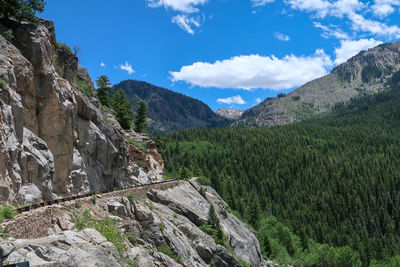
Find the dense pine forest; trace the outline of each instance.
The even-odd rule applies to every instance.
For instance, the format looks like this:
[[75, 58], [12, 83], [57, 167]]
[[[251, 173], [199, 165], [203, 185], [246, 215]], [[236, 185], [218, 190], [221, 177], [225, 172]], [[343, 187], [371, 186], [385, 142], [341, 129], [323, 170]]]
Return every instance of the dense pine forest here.
[[400, 266], [400, 240], [400, 85], [400, 71], [387, 84], [388, 90], [377, 95], [360, 97], [345, 105], [337, 105], [332, 114], [327, 114], [315, 119], [283, 126], [253, 129], [191, 129], [173, 133], [158, 139], [159, 145], [166, 161], [166, 171], [168, 175], [199, 176], [202, 183], [212, 185], [223, 197], [233, 211], [257, 230], [264, 256], [285, 263], [312, 266]]

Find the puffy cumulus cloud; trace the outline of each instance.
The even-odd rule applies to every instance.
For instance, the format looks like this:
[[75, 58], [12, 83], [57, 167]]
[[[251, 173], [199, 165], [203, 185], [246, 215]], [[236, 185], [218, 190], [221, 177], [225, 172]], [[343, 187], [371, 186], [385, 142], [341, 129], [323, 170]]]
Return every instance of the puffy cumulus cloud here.
[[354, 13], [349, 15], [349, 19], [351, 20], [353, 30], [366, 32], [379, 36], [385, 37], [390, 39], [399, 38], [400, 38], [400, 29], [399, 27], [394, 25], [392, 26], [388, 26], [387, 24], [377, 21], [366, 19], [361, 15]]
[[154, 8], [160, 7], [164, 7], [166, 9], [173, 9], [171, 10], [187, 13], [194, 13], [199, 11], [198, 7], [196, 6], [203, 5], [209, 0], [147, 0], [148, 6]]
[[314, 22], [314, 27], [320, 29], [324, 32], [320, 35], [324, 38], [327, 39], [331, 37], [334, 37], [338, 39], [349, 39], [349, 38], [348, 34], [342, 31], [341, 29], [334, 25], [325, 26], [318, 22]]
[[274, 0], [251, 0], [252, 4], [253, 7], [257, 7], [266, 5], [268, 3], [274, 2]]
[[260, 102], [261, 104], [262, 100], [261, 98], [257, 98], [256, 97], [255, 102], [259, 104]]
[[172, 82], [183, 81], [196, 86], [205, 87], [228, 88], [235, 88], [249, 90], [258, 88], [275, 90], [288, 89], [304, 84], [304, 83], [327, 74], [327, 68], [333, 64], [329, 56], [326, 55], [323, 50], [317, 50], [312, 56], [302, 56], [288, 55], [280, 59], [274, 56], [246, 55], [237, 56], [223, 61], [216, 61], [215, 63], [197, 62], [191, 65], [181, 67], [180, 71], [170, 72]]
[[291, 38], [287, 35], [283, 34], [279, 32], [275, 32], [277, 33], [274, 33], [274, 37], [279, 40], [284, 41], [289, 41], [290, 39]]
[[125, 71], [130, 75], [134, 73], [135, 71], [133, 69], [131, 64], [130, 64], [126, 61], [124, 65], [120, 64], [122, 65], [119, 65], [119, 67], [120, 69]]
[[357, 10], [363, 9], [364, 4], [357, 0], [340, 0], [336, 1], [320, 0], [285, 0], [285, 2], [291, 6], [291, 8], [309, 12], [315, 12], [317, 17], [323, 18], [328, 15], [339, 17], [342, 17], [347, 14], [352, 13]]
[[241, 105], [246, 104], [246, 103], [240, 95], [236, 95], [238, 96], [234, 96], [226, 98], [218, 98], [217, 101], [218, 103], [223, 104], [236, 104]]
[[400, 0], [375, 0], [374, 3], [371, 8], [372, 8], [374, 15], [376, 15], [378, 17], [383, 18], [395, 12], [395, 7], [398, 6], [396, 7], [400, 6]]
[[339, 48], [335, 48], [335, 52], [336, 58], [334, 62], [337, 65], [342, 63], [346, 61], [360, 52], [360, 51], [369, 49], [383, 43], [380, 41], [378, 41], [372, 38], [369, 39], [351, 40], [341, 40]]
[[176, 24], [183, 30], [192, 35], [194, 35], [194, 28], [199, 28], [201, 24], [201, 19], [198, 17], [189, 17], [185, 15], [177, 15], [171, 19], [172, 22]]
[[101, 62], [100, 65], [102, 67], [106, 67], [106, 64], [103, 62]]

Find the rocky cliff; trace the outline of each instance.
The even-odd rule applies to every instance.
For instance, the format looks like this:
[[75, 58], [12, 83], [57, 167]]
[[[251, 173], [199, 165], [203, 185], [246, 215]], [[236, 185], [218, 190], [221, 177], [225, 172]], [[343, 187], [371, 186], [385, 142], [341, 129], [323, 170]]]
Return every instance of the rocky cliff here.
[[[0, 28], [3, 32], [12, 26], [15, 38], [12, 43], [0, 36], [0, 193], [0, 201], [21, 204], [50, 199], [73, 194], [100, 191], [117, 187], [127, 187], [135, 184], [161, 180], [163, 173], [163, 163], [152, 142], [147, 137], [131, 132], [124, 132], [118, 125], [113, 116], [101, 108], [95, 98], [90, 99], [76, 89], [78, 81], [84, 81], [89, 87], [94, 85], [85, 68], [79, 66], [77, 57], [57, 43], [53, 22], [43, 20], [37, 25], [23, 23], [19, 25], [0, 24]], [[148, 148], [140, 149], [133, 145], [139, 143]]]
[[393, 74], [400, 69], [400, 42], [380, 45], [367, 51], [363, 51], [346, 62], [336, 67], [330, 74], [307, 83], [287, 95], [275, 98], [268, 98], [260, 104], [244, 112], [239, 121], [245, 125], [252, 126], [266, 126], [290, 123], [294, 121], [298, 121], [310, 118], [318, 114], [329, 111], [338, 103], [342, 102], [345, 103], [352, 98], [365, 94], [373, 94], [384, 90]]
[[[28, 260], [31, 265], [50, 266], [196, 266], [241, 266], [246, 262], [253, 266], [261, 266], [265, 263], [261, 258], [259, 243], [252, 231], [236, 217], [227, 211], [227, 205], [211, 187], [204, 187], [205, 193], [200, 193], [200, 186], [193, 180], [186, 182], [175, 182], [152, 189], [146, 192], [132, 189], [111, 195], [98, 196], [95, 202], [92, 197], [82, 200], [79, 207], [73, 202], [58, 204], [18, 215], [17, 217], [0, 225], [2, 229], [6, 229], [10, 235], [19, 235], [21, 239], [9, 238], [0, 238], [0, 247], [4, 250], [5, 261], [10, 263]], [[198, 227], [207, 221], [207, 215], [210, 205], [214, 206], [223, 230], [229, 242], [224, 246], [217, 244], [212, 237]], [[104, 221], [111, 217], [117, 224], [104, 229]], [[97, 220], [102, 227], [94, 226]], [[35, 227], [41, 230], [35, 231]]]

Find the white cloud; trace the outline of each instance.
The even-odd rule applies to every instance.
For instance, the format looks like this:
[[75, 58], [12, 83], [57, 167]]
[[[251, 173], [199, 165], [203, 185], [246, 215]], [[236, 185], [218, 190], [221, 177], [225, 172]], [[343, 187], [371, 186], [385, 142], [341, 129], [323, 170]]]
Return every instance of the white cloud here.
[[187, 13], [194, 13], [199, 11], [198, 7], [196, 6], [203, 5], [209, 0], [147, 0], [148, 6], [154, 8], [160, 7], [164, 7], [166, 9], [173, 9], [171, 10]]
[[125, 71], [130, 75], [134, 73], [135, 71], [133, 69], [131, 64], [130, 64], [126, 61], [124, 65], [120, 64], [122, 65], [119, 65], [119, 67], [120, 69]]
[[257, 7], [266, 5], [268, 3], [274, 2], [274, 0], [251, 0], [253, 7]]
[[101, 62], [100, 65], [102, 67], [106, 67], [106, 64], [103, 62]]
[[285, 0], [285, 2], [291, 6], [291, 8], [309, 12], [315, 12], [317, 17], [323, 18], [328, 15], [339, 17], [343, 17], [343, 15], [349, 14], [361, 9], [364, 5], [363, 3], [357, 0], [340, 0], [332, 2], [327, 0]]
[[221, 104], [221, 103], [226, 104], [236, 104], [241, 105], [246, 104], [246, 103], [240, 95], [236, 95], [238, 96], [234, 96], [226, 98], [219, 98], [218, 97], [217, 102]]
[[257, 103], [261, 103], [262, 101], [262, 99], [260, 98], [256, 98], [255, 101]]
[[205, 87], [230, 88], [235, 88], [249, 90], [258, 88], [275, 90], [288, 89], [304, 84], [304, 83], [327, 74], [327, 68], [333, 64], [329, 56], [326, 55], [323, 50], [317, 50], [314, 55], [308, 56], [302, 56], [288, 55], [280, 59], [274, 56], [246, 55], [237, 56], [223, 61], [216, 61], [215, 63], [197, 62], [191, 65], [181, 67], [180, 71], [170, 72], [172, 82], [183, 81], [196, 86]]
[[335, 52], [336, 58], [334, 63], [338, 65], [346, 61], [353, 56], [354, 56], [360, 52], [360, 51], [369, 49], [370, 48], [374, 47], [382, 43], [381, 41], [378, 41], [372, 38], [370, 39], [361, 39], [356, 41], [350, 40], [341, 40], [340, 43], [341, 44], [339, 48], [335, 48]]
[[283, 34], [279, 32], [275, 32], [277, 33], [274, 33], [275, 38], [282, 41], [289, 41], [290, 39], [291, 38], [287, 35]]
[[314, 27], [320, 29], [324, 32], [320, 35], [324, 38], [327, 39], [330, 37], [334, 37], [340, 39], [349, 39], [349, 38], [348, 34], [344, 32], [336, 26], [334, 25], [325, 26], [318, 22], [314, 22]]
[[358, 14], [354, 13], [349, 15], [349, 18], [352, 22], [352, 28], [357, 31], [361, 31], [368, 32], [375, 35], [380, 36], [386, 37], [390, 39], [396, 38], [400, 38], [400, 28], [397, 26], [388, 26], [387, 24], [380, 22], [372, 20], [366, 19], [362, 16]]
[[400, 6], [400, 0], [375, 0], [374, 3], [371, 8], [372, 8], [374, 15], [375, 15], [380, 18], [383, 18], [395, 12], [395, 10], [394, 6]]
[[174, 17], [173, 17], [171, 21], [176, 24], [183, 30], [192, 35], [194, 34], [194, 27], [199, 28], [201, 24], [201, 21], [199, 17], [195, 18], [196, 17], [189, 17], [185, 15], [178, 15]]
[[390, 14], [393, 10], [393, 6], [400, 5], [400, 0], [375, 0], [375, 4], [370, 8], [369, 3], [365, 4], [357, 0], [340, 0], [336, 1], [324, 0], [285, 0], [285, 3], [291, 6], [291, 8], [303, 11], [314, 13], [317, 17], [322, 18], [326, 17], [328, 15], [341, 18], [346, 18], [350, 20], [351, 26], [354, 31], [368, 33], [377, 36], [386, 37], [384, 38], [391, 39], [400, 38], [400, 28], [397, 26], [390, 26], [382, 22], [372, 20], [364, 18], [364, 16], [356, 13], [358, 11], [362, 10], [363, 12], [372, 10], [377, 15], [382, 16]]

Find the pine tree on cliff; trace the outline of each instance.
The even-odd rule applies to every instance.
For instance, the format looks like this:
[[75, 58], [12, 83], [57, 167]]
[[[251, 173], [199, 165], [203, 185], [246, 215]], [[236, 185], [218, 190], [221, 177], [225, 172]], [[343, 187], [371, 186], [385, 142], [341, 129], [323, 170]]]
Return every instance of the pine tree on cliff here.
[[218, 229], [220, 226], [220, 220], [215, 211], [215, 209], [213, 205], [211, 204], [209, 209], [208, 218], [208, 224], [211, 225], [216, 229]]
[[146, 132], [147, 128], [147, 115], [146, 117], [147, 107], [146, 102], [145, 102], [142, 100], [141, 100], [136, 104], [138, 105], [137, 112], [135, 118], [135, 131], [139, 133], [143, 133]]
[[44, 0], [0, 0], [0, 16], [6, 19], [15, 19], [19, 22], [26, 21], [35, 22], [37, 21], [36, 14], [38, 12], [40, 13], [44, 11], [45, 4], [46, 4]]
[[116, 118], [117, 120], [120, 124], [123, 129], [130, 129], [131, 125], [133, 122], [132, 105], [128, 99], [126, 94], [122, 89], [118, 89], [114, 94], [112, 100], [112, 107], [116, 114]]
[[109, 79], [106, 75], [102, 75], [96, 80], [97, 90], [97, 95], [99, 100], [102, 105], [110, 108], [111, 106], [111, 96], [110, 96], [112, 91], [111, 84]]

